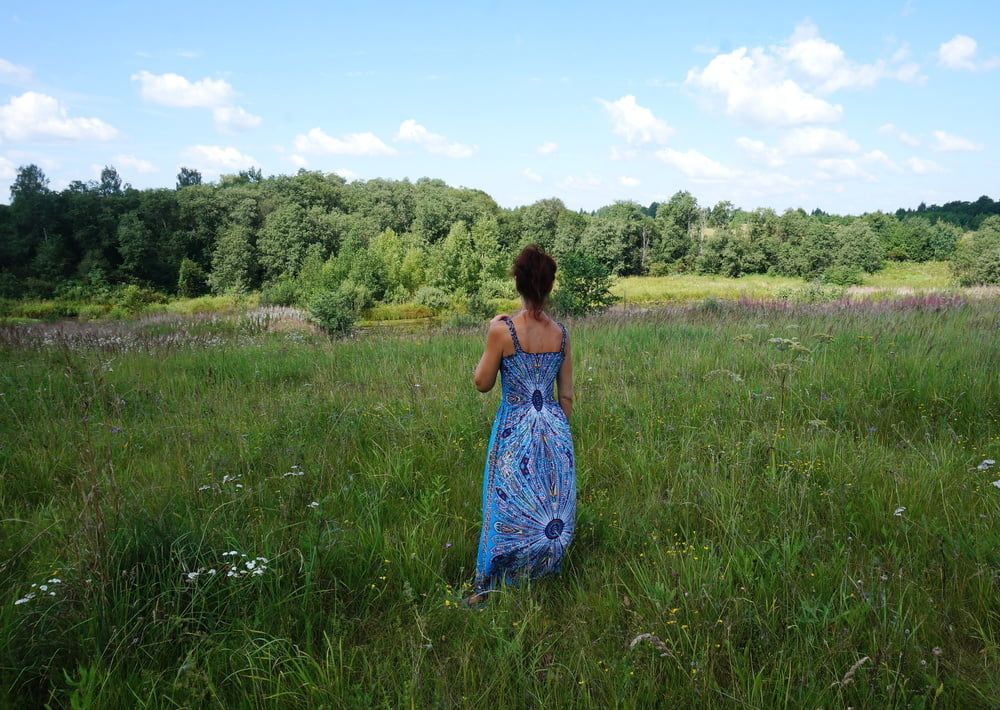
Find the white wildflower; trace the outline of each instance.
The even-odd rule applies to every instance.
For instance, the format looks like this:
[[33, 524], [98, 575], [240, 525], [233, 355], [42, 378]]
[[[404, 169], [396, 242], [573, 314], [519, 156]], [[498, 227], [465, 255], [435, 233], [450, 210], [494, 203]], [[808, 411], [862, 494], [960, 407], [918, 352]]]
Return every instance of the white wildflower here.
[[901, 517], [904, 512], [906, 511], [906, 507], [904, 506], [900, 506], [902, 507], [897, 507], [894, 512], [894, 516]]

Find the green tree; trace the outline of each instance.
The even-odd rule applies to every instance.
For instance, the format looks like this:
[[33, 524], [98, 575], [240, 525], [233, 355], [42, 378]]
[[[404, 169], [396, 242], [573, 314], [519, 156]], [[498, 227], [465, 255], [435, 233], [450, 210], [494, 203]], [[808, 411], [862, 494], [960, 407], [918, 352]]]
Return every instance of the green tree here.
[[654, 248], [654, 256], [657, 261], [669, 263], [681, 260], [693, 251], [698, 236], [694, 233], [701, 217], [697, 201], [689, 192], [682, 191], [674, 194], [667, 203], [659, 205], [656, 212], [656, 223], [659, 239]]
[[180, 296], [187, 297], [194, 297], [202, 295], [207, 292], [208, 285], [206, 276], [204, 271], [200, 265], [188, 258], [184, 258], [180, 263], [177, 287], [177, 291]]
[[579, 248], [580, 252], [593, 258], [610, 274], [620, 273], [623, 269], [626, 246], [625, 237], [625, 225], [622, 221], [603, 217], [592, 217], [589, 222], [580, 239]]
[[[112, 166], [105, 166], [101, 171], [98, 190], [101, 195], [106, 197], [121, 195], [123, 191], [123, 182], [116, 169]], [[129, 185], [125, 184], [124, 189], [130, 189]]]
[[977, 231], [966, 235], [958, 241], [951, 264], [952, 270], [956, 278], [962, 286], [989, 285], [1000, 285], [1000, 217], [994, 216], [984, 220]]
[[177, 181], [176, 185], [177, 189], [198, 185], [202, 185], [202, 174], [197, 170], [185, 167], [181, 167], [177, 176]]
[[873, 273], [882, 268], [885, 253], [884, 246], [875, 233], [864, 220], [855, 220], [849, 224], [838, 229], [839, 244], [836, 251], [833, 262], [836, 266], [849, 268], [869, 273]]
[[222, 228], [216, 243], [212, 258], [212, 270], [208, 279], [210, 287], [214, 293], [245, 293], [255, 285], [256, 258], [253, 234], [249, 227], [238, 222], [234, 222]]
[[553, 304], [557, 312], [568, 315], [581, 315], [605, 309], [614, 303], [615, 299], [610, 291], [611, 275], [607, 267], [594, 257], [585, 253], [570, 253], [560, 261], [557, 273], [557, 287], [552, 298]]
[[120, 270], [122, 274], [126, 279], [130, 278], [151, 281], [155, 259], [154, 246], [154, 239], [152, 234], [137, 212], [133, 210], [123, 215], [118, 224], [117, 233], [118, 249], [122, 259]]

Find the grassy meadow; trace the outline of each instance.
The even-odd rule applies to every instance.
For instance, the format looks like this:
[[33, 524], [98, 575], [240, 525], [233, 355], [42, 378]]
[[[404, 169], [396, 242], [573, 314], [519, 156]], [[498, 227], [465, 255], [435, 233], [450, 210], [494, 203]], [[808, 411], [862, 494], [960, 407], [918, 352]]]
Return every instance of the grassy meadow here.
[[1000, 312], [996, 302], [916, 295], [906, 300], [806, 305], [720, 302], [569, 321], [577, 389], [571, 424], [577, 453], [578, 526], [560, 576], [501, 591], [481, 611], [458, 608], [475, 566], [485, 448], [499, 393], [477, 394], [470, 380], [483, 343], [484, 327], [392, 334], [369, 331], [331, 342], [284, 313], [274, 318], [163, 315], [129, 323], [0, 327], [0, 707], [151, 708], [749, 707], [995, 707], [1000, 693], [1000, 472], [985, 461], [1000, 458]]
[[[611, 290], [619, 304], [625, 307], [691, 303], [706, 299], [735, 300], [740, 298], [794, 300], [797, 294], [809, 288], [809, 283], [803, 278], [757, 274], [734, 278], [710, 274], [683, 273], [665, 276], [632, 276], [615, 278]], [[121, 320], [143, 315], [190, 315], [231, 312], [252, 308], [260, 304], [260, 293], [209, 295], [190, 298], [162, 296], [162, 301], [128, 307], [109, 301], [83, 301], [68, 299], [0, 299], [0, 325], [13, 325], [73, 318], [84, 320]], [[890, 297], [904, 293], [921, 293], [959, 290], [946, 261], [928, 262], [888, 262], [880, 272], [865, 275], [863, 284], [845, 289], [844, 294], [850, 297]], [[432, 320], [441, 317], [428, 307], [415, 303], [378, 303], [360, 315], [364, 325], [386, 322]], [[519, 308], [519, 299], [499, 300], [495, 302], [499, 310], [509, 311]], [[827, 286], [827, 299], [836, 298], [841, 287]], [[980, 289], [996, 297], [997, 288]]]

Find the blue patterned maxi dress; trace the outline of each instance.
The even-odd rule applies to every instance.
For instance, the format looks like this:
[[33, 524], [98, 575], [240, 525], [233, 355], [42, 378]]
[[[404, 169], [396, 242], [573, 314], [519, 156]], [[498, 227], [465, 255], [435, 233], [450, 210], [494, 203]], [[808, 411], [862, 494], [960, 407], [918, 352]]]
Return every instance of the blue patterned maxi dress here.
[[500, 366], [502, 398], [492, 427], [484, 473], [482, 500], [483, 519], [474, 586], [476, 593], [492, 589], [502, 580], [513, 584], [527, 576], [534, 578], [560, 569], [563, 555], [573, 536], [576, 502], [574, 449], [567, 418], [553, 393], [555, 381], [565, 355], [566, 328], [559, 322], [562, 338], [559, 352], [527, 353], [522, 350], [512, 320], [506, 319], [516, 352], [502, 358]]

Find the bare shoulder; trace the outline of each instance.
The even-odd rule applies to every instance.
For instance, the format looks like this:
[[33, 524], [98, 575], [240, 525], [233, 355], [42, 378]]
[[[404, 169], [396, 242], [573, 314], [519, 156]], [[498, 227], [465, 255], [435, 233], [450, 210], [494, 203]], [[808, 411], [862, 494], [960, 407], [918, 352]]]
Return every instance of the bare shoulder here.
[[512, 339], [507, 325], [504, 320], [490, 322], [487, 334], [487, 342], [505, 349], [508, 343], [512, 344]]

